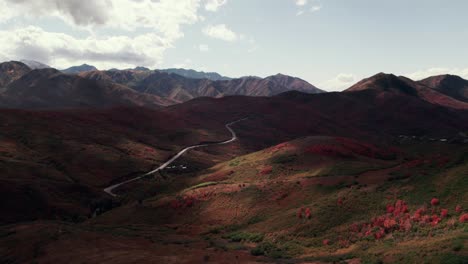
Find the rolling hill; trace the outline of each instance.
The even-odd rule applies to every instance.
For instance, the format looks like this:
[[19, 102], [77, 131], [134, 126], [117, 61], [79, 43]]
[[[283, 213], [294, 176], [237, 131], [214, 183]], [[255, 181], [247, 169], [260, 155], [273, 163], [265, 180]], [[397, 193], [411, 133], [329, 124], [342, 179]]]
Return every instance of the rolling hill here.
[[379, 74], [373, 76], [365, 79], [359, 82], [348, 89], [344, 92], [350, 92], [366, 90], [375, 90], [387, 93], [391, 93], [402, 94], [419, 97], [428, 102], [452, 108], [461, 109], [468, 109], [468, 102], [457, 100], [457, 98], [445, 94], [448, 92], [442, 92], [434, 87], [425, 86], [429, 81], [416, 82], [401, 76], [400, 77], [390, 74], [379, 73]]
[[4, 62], [0, 64], [0, 91], [12, 82], [18, 79], [31, 70], [26, 64], [20, 62], [12, 61], [10, 62]]
[[0, 106], [8, 108], [40, 108], [44, 109], [59, 108], [80, 108], [85, 107], [90, 108], [98, 108], [114, 106], [136, 106], [159, 107], [163, 105], [168, 105], [174, 103], [170, 100], [164, 99], [153, 95], [141, 94], [125, 86], [104, 80], [100, 81], [86, 79], [75, 75], [70, 75], [64, 74], [54, 69], [39, 69], [27, 72], [19, 78], [8, 85], [0, 95]]
[[448, 96], [452, 97], [460, 101], [467, 102], [468, 104], [468, 81], [458, 76], [450, 75], [442, 75], [438, 76], [433, 76], [420, 81], [418, 82]]

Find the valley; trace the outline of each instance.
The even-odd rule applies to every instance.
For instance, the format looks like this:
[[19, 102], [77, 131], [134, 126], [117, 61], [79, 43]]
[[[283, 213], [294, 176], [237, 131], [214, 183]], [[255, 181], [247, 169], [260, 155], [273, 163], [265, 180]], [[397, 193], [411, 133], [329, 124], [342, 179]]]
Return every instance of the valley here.
[[[467, 255], [468, 119], [466, 97], [467, 81], [455, 76], [438, 76], [420, 81], [381, 73], [361, 81], [342, 92], [323, 92], [297, 78], [280, 75], [264, 78], [223, 78], [218, 74], [195, 74], [198, 78], [190, 78], [168, 72], [145, 69], [101, 71], [87, 66], [74, 68], [71, 74], [48, 68], [33, 69], [19, 62], [1, 63], [0, 122], [0, 192], [1, 197], [0, 256], [3, 263], [341, 263], [420, 263], [424, 261], [431, 263], [463, 263]], [[204, 79], [198, 76], [211, 76], [217, 80]]]

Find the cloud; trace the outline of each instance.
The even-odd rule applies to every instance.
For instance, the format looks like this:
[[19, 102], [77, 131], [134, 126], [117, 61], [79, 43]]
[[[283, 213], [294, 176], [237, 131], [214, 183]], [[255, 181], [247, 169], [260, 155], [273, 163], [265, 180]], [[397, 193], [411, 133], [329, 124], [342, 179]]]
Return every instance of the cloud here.
[[219, 8], [227, 3], [227, 0], [207, 0], [205, 4], [205, 10], [213, 12], [216, 12]]
[[295, 3], [297, 6], [305, 6], [307, 4], [308, 0], [296, 0]]
[[457, 75], [465, 79], [468, 79], [468, 68], [452, 68], [438, 67], [434, 67], [436, 68], [431, 68], [411, 73], [405, 74], [403, 75], [411, 79], [416, 80], [420, 80], [433, 76], [446, 74]]
[[[88, 60], [98, 65], [109, 65], [113, 63], [120, 67], [137, 65], [141, 66], [154, 67], [159, 65], [163, 58], [164, 51], [173, 46], [176, 41], [184, 36], [182, 26], [193, 24], [201, 20], [198, 14], [202, 0], [95, 0], [91, 1], [73, 0], [0, 0], [0, 24], [9, 25], [4, 27], [10, 29], [2, 32], [0, 47], [0, 57], [7, 57], [11, 59], [33, 59], [61, 66], [76, 61]], [[32, 25], [36, 24], [39, 18], [58, 18], [71, 28], [59, 27], [64, 29], [60, 32], [50, 32]], [[85, 29], [85, 37], [73, 36], [74, 28]], [[38, 40], [28, 37], [27, 33], [33, 34]]]
[[100, 38], [92, 36], [85, 38], [76, 38], [66, 34], [47, 32], [38, 27], [32, 26], [27, 27], [14, 30], [0, 31], [0, 48], [1, 46], [0, 58], [2, 53], [7, 54], [11, 57], [19, 59], [24, 58], [36, 60], [52, 65], [74, 65], [87, 62], [93, 64], [99, 68], [104, 69], [113, 67], [116, 65], [129, 67], [137, 65], [152, 66], [156, 66], [162, 63], [164, 51], [171, 47], [172, 44], [157, 34], [151, 33], [139, 35], [135, 37], [121, 36], [113, 36]]
[[209, 50], [209, 49], [208, 45], [204, 44], [200, 44], [199, 46], [199, 50], [202, 52], [208, 52]]
[[237, 34], [231, 30], [224, 24], [220, 24], [218, 25], [210, 25], [206, 27], [202, 30], [203, 33], [208, 36], [214, 38], [230, 42], [235, 41], [239, 38]]
[[316, 12], [322, 9], [322, 6], [316, 5], [317, 6], [313, 6], [310, 8], [310, 12]]
[[296, 14], [296, 16], [300, 16], [304, 14], [304, 11], [303, 10], [299, 10]]
[[320, 84], [321, 85], [319, 86], [328, 91], [341, 91], [348, 88], [353, 85], [356, 81], [357, 80], [356, 76], [352, 74], [340, 73], [334, 78], [330, 80], [328, 80]]

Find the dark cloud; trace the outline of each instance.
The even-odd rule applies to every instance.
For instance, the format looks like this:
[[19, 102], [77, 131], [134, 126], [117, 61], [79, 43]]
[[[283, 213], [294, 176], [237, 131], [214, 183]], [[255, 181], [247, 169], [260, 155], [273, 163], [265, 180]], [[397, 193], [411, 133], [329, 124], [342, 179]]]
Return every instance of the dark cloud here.
[[71, 19], [75, 24], [84, 26], [89, 25], [101, 25], [106, 23], [110, 17], [107, 12], [112, 6], [112, 2], [109, 0], [93, 0], [91, 1], [75, 0], [5, 0], [14, 5], [20, 5], [32, 12], [36, 12], [40, 14], [45, 14], [56, 11], [62, 15]]

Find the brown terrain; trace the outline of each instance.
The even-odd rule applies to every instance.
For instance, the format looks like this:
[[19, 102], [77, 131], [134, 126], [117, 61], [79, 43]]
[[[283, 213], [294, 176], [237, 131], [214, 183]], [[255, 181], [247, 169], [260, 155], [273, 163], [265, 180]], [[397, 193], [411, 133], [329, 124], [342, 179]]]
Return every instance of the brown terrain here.
[[[4, 88], [0, 93], [0, 102], [11, 109], [0, 109], [0, 263], [354, 263], [394, 263], [404, 259], [411, 263], [426, 261], [436, 263], [449, 259], [462, 264], [468, 257], [466, 234], [467, 184], [467, 150], [468, 114], [464, 81], [452, 76], [433, 77], [419, 82], [392, 75], [380, 74], [364, 80], [342, 93], [321, 93], [303, 80], [283, 75], [275, 75], [264, 79], [251, 77], [219, 81], [186, 78], [178, 75], [145, 70], [87, 71], [78, 75], [64, 74], [53, 69], [32, 70], [23, 64], [14, 62], [1, 65], [0, 77]], [[231, 136], [224, 124], [248, 117], [232, 126], [239, 139], [233, 143], [191, 150], [174, 163], [174, 167], [118, 188], [119, 197], [110, 197], [102, 188], [140, 175], [156, 168], [183, 148], [196, 144], [226, 140]]]

